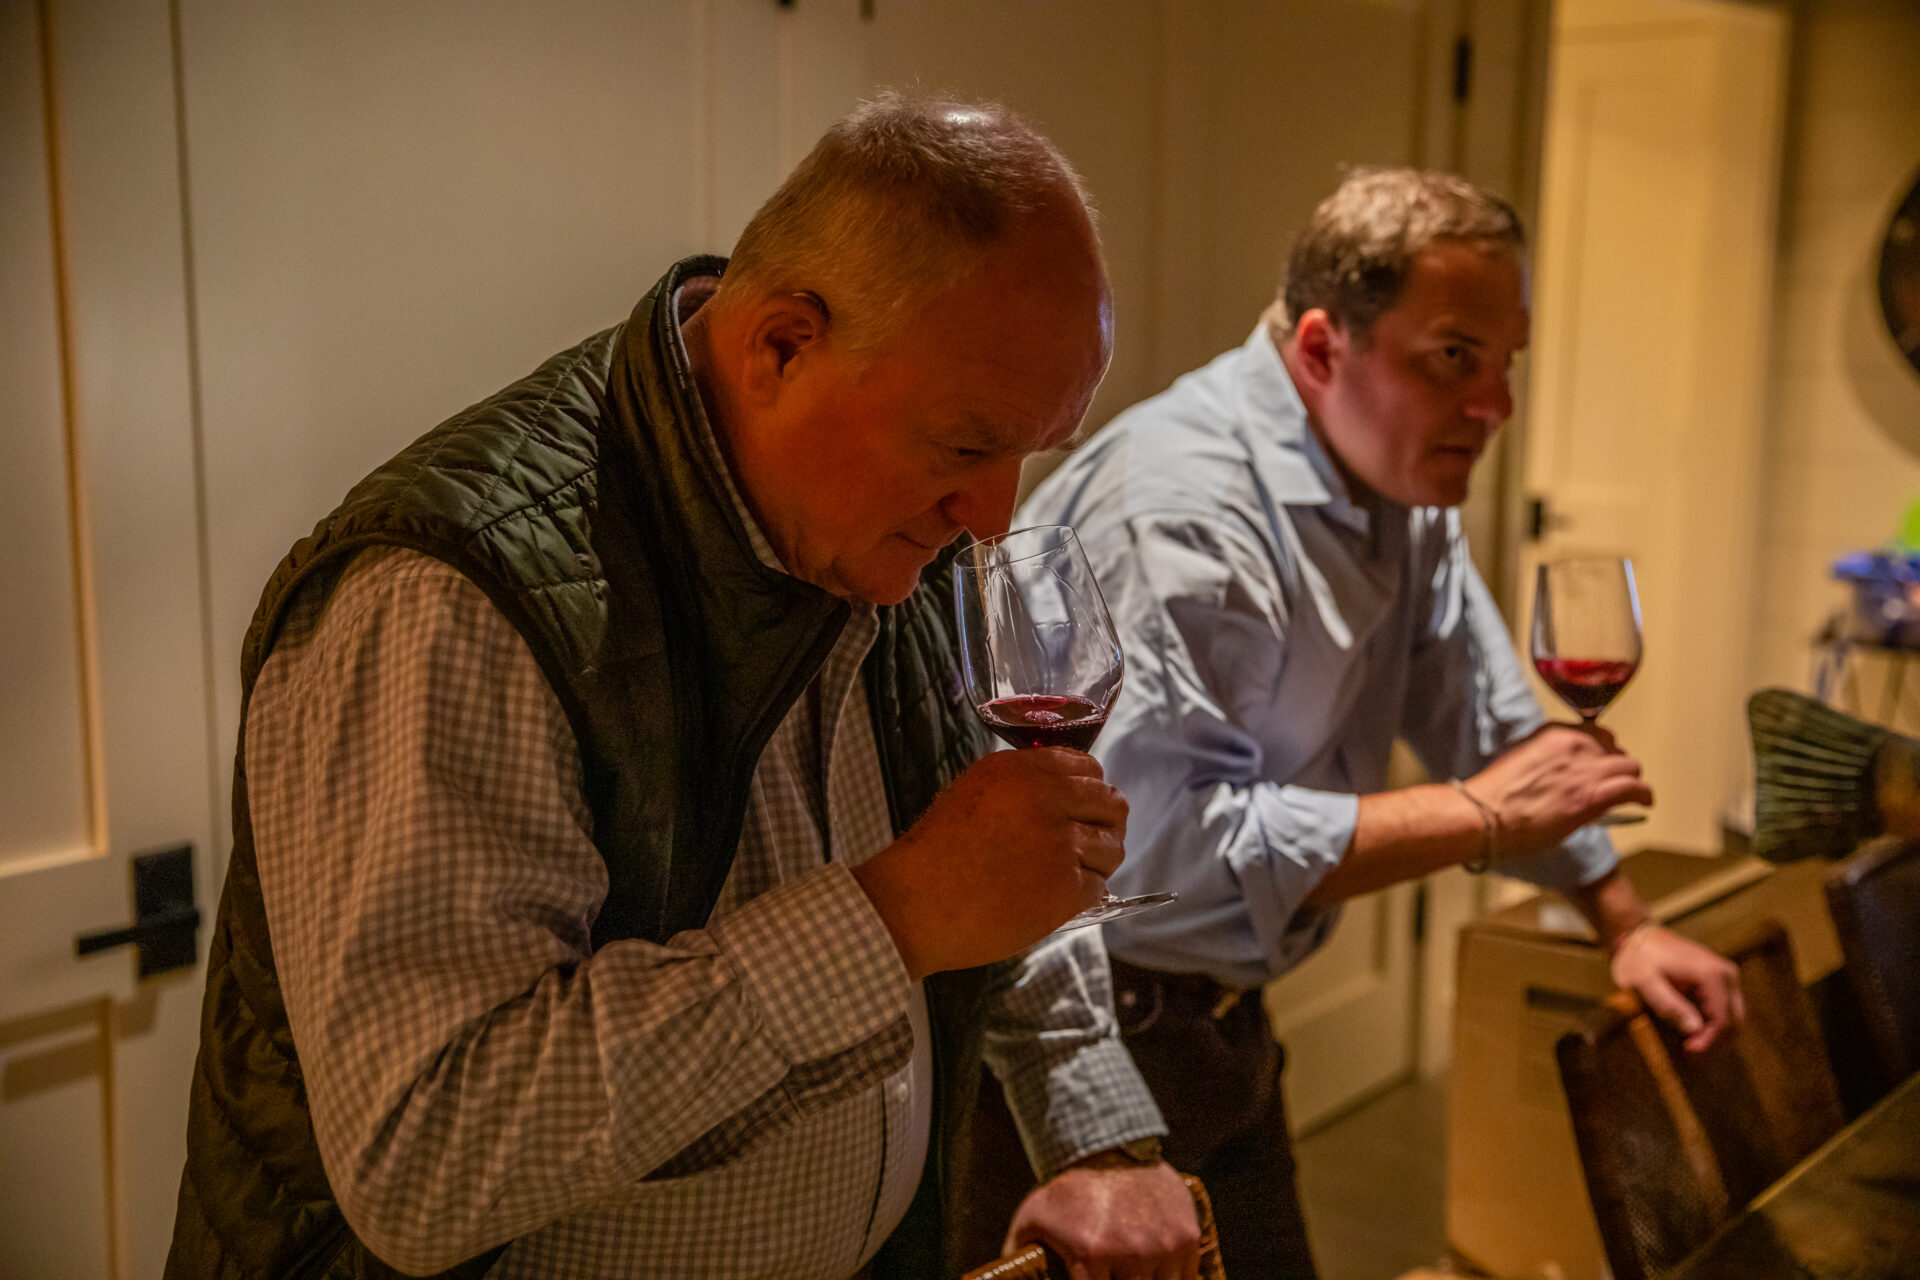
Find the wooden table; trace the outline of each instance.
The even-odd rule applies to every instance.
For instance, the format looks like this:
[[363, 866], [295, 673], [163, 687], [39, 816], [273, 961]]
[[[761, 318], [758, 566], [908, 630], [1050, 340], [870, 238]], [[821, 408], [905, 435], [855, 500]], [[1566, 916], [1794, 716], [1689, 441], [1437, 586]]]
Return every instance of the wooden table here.
[[1920, 1075], [1915, 1075], [1776, 1182], [1670, 1275], [1671, 1280], [1910, 1280], [1920, 1276]]

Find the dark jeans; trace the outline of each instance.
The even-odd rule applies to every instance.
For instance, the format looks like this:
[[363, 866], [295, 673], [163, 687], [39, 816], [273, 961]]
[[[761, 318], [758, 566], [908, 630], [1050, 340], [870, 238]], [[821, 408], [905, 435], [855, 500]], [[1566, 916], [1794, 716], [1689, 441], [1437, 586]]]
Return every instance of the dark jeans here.
[[[1295, 1186], [1295, 1169], [1280, 1083], [1285, 1054], [1270, 1033], [1257, 988], [1238, 997], [1203, 977], [1157, 973], [1113, 960], [1116, 1001], [1124, 1040], [1169, 1124], [1164, 1155], [1177, 1169], [1199, 1176], [1214, 1203], [1224, 1271], [1229, 1280], [1313, 1280], [1316, 1276]], [[1034, 1181], [1000, 1090], [986, 1080], [963, 1155], [964, 1208], [957, 1226], [961, 1259], [971, 1268], [997, 1257], [1008, 1222]]]

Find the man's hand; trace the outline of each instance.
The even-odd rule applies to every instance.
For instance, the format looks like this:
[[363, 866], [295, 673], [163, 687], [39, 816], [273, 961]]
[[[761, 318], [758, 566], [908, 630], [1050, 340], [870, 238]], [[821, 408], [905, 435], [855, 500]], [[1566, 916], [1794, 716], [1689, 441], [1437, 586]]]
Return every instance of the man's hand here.
[[1121, 864], [1128, 806], [1092, 756], [1061, 747], [995, 752], [977, 761], [947, 788], [908, 832], [853, 872], [888, 928], [911, 977], [998, 961], [1020, 951], [1099, 898], [1107, 876]]
[[1073, 1280], [1190, 1280], [1197, 1275], [1199, 1227], [1192, 1196], [1177, 1171], [1162, 1161], [1152, 1165], [1118, 1167], [1097, 1165], [1071, 1166], [1029, 1194], [1013, 1218], [1002, 1253], [1009, 1254], [1028, 1243], [1040, 1242], [1055, 1250], [1067, 1264]]
[[1640, 763], [1619, 750], [1607, 730], [1551, 723], [1522, 740], [1468, 781], [1470, 792], [1500, 815], [1502, 855], [1525, 855], [1545, 850], [1615, 806], [1625, 803], [1652, 804], [1654, 796], [1641, 777]]
[[1611, 975], [1616, 985], [1635, 992], [1647, 1007], [1684, 1034], [1684, 1047], [1693, 1053], [1707, 1049], [1724, 1031], [1738, 1026], [1745, 1017], [1737, 967], [1730, 961], [1699, 944], [1651, 923], [1643, 923], [1618, 939], [1611, 964]]

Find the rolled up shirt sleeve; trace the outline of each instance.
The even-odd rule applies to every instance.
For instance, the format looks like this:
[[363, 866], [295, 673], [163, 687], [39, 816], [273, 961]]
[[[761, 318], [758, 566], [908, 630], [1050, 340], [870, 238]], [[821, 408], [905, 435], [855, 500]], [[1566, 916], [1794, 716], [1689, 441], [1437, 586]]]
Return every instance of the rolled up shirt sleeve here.
[[1081, 928], [1053, 934], [1003, 969], [988, 1001], [985, 1031], [985, 1061], [1002, 1085], [1036, 1176], [1043, 1181], [1077, 1160], [1143, 1136], [1166, 1134], [1167, 1126], [1120, 1038], [1106, 953], [1097, 928]]
[[1146, 912], [1108, 927], [1110, 946], [1134, 963], [1176, 971], [1203, 971], [1231, 986], [1252, 987], [1291, 967], [1322, 943], [1338, 911], [1300, 905], [1351, 844], [1358, 811], [1357, 796], [1273, 782], [1260, 738], [1249, 728], [1266, 715], [1286, 655], [1288, 610], [1264, 551], [1225, 519], [1176, 512], [1130, 520], [1125, 545], [1102, 557], [1101, 580], [1127, 656], [1125, 684], [1095, 753], [1130, 805], [1126, 861], [1110, 882], [1115, 893], [1173, 891], [1181, 895], [1178, 911]]
[[[1433, 531], [1446, 539], [1429, 585], [1425, 631], [1414, 652], [1402, 734], [1433, 777], [1466, 779], [1547, 722], [1545, 714], [1526, 680], [1503, 618], [1472, 562], [1456, 510], [1437, 515], [1442, 523]], [[1502, 859], [1496, 870], [1546, 888], [1566, 890], [1593, 882], [1617, 864], [1617, 855], [1604, 829], [1590, 825], [1579, 829], [1559, 845], [1529, 857]]]
[[276, 649], [257, 682], [246, 726], [246, 774], [266, 914], [325, 1169], [351, 1225], [392, 1265], [434, 1272], [653, 1176], [683, 1174], [736, 1158], [765, 1136], [902, 1068], [911, 1052], [908, 978], [884, 926], [844, 865], [827, 864], [663, 945], [633, 939], [591, 949], [591, 926], [607, 890], [606, 866], [592, 843], [572, 730], [525, 644], [479, 589], [443, 564], [405, 552], [348, 572], [311, 635]]

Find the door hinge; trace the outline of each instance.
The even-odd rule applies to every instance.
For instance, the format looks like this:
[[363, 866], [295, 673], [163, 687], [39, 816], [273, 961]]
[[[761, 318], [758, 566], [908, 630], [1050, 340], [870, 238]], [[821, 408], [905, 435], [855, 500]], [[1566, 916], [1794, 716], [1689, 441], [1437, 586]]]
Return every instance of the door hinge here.
[[1453, 98], [1456, 103], [1465, 104], [1470, 98], [1473, 58], [1473, 42], [1470, 36], [1463, 34], [1456, 38], [1453, 54], [1453, 79], [1452, 86]]

